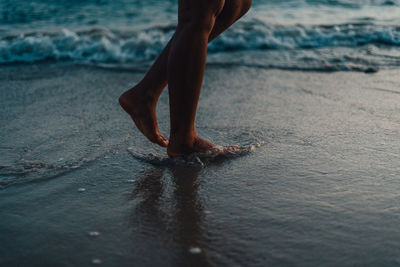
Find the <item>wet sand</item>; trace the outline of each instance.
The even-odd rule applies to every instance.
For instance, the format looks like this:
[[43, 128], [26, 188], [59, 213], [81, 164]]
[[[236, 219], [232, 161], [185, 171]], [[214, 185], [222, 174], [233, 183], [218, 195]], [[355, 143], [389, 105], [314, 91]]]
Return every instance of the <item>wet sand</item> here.
[[[369, 265], [400, 265], [400, 229], [399, 165], [400, 151], [400, 70], [382, 71], [375, 74], [348, 72], [327, 73], [283, 71], [244, 67], [208, 66], [199, 106], [197, 122], [200, 134], [221, 145], [238, 144], [244, 146], [264, 143], [261, 147], [241, 157], [210, 162], [204, 166], [177, 164], [154, 164], [154, 158], [165, 163], [166, 153], [148, 142], [136, 129], [117, 103], [118, 96], [142, 77], [144, 73], [59, 64], [55, 65], [2, 66], [0, 77], [0, 266], [87, 266], [98, 263], [107, 266], [259, 266], [292, 265], [306, 266]], [[164, 91], [157, 109], [161, 132], [168, 133], [168, 95]]]

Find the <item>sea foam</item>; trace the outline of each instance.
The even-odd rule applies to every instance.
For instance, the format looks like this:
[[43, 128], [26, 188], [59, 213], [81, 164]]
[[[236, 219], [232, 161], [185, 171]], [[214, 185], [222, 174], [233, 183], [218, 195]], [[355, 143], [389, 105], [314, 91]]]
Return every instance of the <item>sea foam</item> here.
[[[357, 55], [357, 62], [366, 67], [370, 65], [377, 66], [381, 65], [396, 66], [400, 64], [397, 50], [400, 43], [400, 27], [367, 23], [358, 23], [331, 25], [273, 25], [254, 20], [239, 23], [227, 31], [209, 45], [209, 53], [213, 55], [224, 54], [224, 62], [229, 61], [227, 54], [239, 51], [277, 51], [273, 62], [286, 60], [290, 51], [302, 57], [290, 56], [294, 66], [305, 63], [311, 58], [319, 58], [321, 63], [315, 65], [315, 69], [326, 69], [323, 62], [328, 62], [333, 66], [332, 70], [358, 70], [351, 67], [353, 62], [348, 60], [346, 55]], [[0, 63], [54, 61], [67, 61], [96, 64], [112, 63], [117, 65], [124, 64], [141, 65], [149, 63], [156, 58], [173, 34], [175, 29], [173, 25], [155, 26], [139, 31], [119, 30], [112, 30], [104, 28], [91, 28], [84, 30], [76, 31], [69, 29], [56, 30], [47, 32], [37, 31], [4, 36], [0, 38]], [[384, 50], [384, 55], [374, 54], [372, 59], [369, 58], [371, 49], [376, 49]], [[319, 51], [321, 49], [330, 49], [329, 57]], [[354, 51], [340, 52], [344, 47]], [[348, 67], [334, 67], [342, 63]], [[265, 60], [268, 61], [269, 55], [265, 54]], [[388, 64], [388, 56], [392, 58]]]

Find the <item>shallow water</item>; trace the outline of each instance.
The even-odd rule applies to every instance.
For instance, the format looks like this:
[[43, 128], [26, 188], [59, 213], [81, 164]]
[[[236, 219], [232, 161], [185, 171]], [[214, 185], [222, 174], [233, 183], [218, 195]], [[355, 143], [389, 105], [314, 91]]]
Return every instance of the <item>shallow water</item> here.
[[194, 153], [189, 155], [185, 155], [173, 158], [171, 158], [165, 155], [165, 151], [160, 151], [159, 148], [157, 152], [149, 153], [148, 149], [146, 149], [146, 152], [139, 152], [137, 147], [129, 147], [128, 150], [132, 157], [143, 162], [158, 166], [172, 167], [177, 166], [195, 166], [201, 168], [207, 167], [208, 165], [217, 163], [221, 163], [228, 160], [237, 158], [242, 156], [247, 155], [254, 151], [264, 143], [262, 140], [258, 143], [246, 146], [235, 145], [231, 146], [217, 146], [217, 147], [201, 153]]
[[[276, 1], [256, 0], [253, 4], [253, 8], [245, 17], [212, 43], [209, 48], [209, 62], [217, 64], [256, 65], [260, 68], [269, 69], [328, 71], [356, 71], [375, 72], [381, 69], [393, 69], [399, 66], [400, 52], [399, 48], [400, 40], [400, 1], [389, 0], [306, 1], [302, 0]], [[126, 66], [144, 69], [154, 60], [171, 37], [175, 29], [177, 6], [176, 1], [141, 1], [129, 0], [107, 1], [43, 1], [3, 0], [0, 4], [0, 63], [7, 64], [17, 62], [73, 62], [117, 67]]]
[[[198, 111], [197, 124], [200, 135], [223, 146], [239, 146], [235, 153], [169, 159], [163, 149], [151, 145], [136, 129], [117, 103], [118, 95], [137, 82], [174, 32], [176, 21], [176, 1], [134, 0], [102, 1], [45, 1], [1, 0], [0, 5], [0, 195], [0, 266], [83, 266], [100, 264], [106, 266], [259, 266], [289, 265], [310, 266], [374, 265], [395, 266], [400, 265], [399, 196], [399, 122], [400, 2], [396, 0], [280, 1], [255, 0], [252, 9], [245, 18], [209, 45], [208, 65]], [[160, 130], [165, 134], [169, 132], [168, 97], [166, 92], [161, 96], [158, 108]]]
[[[95, 264], [126, 266], [205, 266], [328, 265], [398, 265], [400, 248], [399, 213], [400, 202], [399, 165], [399, 71], [382, 71], [372, 75], [351, 72], [319, 73], [264, 70], [258, 68], [209, 66], [199, 105], [197, 121], [199, 134], [219, 144], [247, 146], [263, 143], [260, 147], [243, 156], [209, 162], [203, 166], [169, 163], [164, 150], [152, 146], [133, 126], [129, 118], [118, 105], [116, 97], [144, 74], [73, 65], [39, 65], [3, 67], [0, 76], [0, 110], [0, 212], [0, 265], [9, 266], [55, 265], [70, 266]], [[164, 92], [157, 107], [161, 132], [168, 133], [168, 98]], [[156, 165], [149, 154], [157, 155]]]

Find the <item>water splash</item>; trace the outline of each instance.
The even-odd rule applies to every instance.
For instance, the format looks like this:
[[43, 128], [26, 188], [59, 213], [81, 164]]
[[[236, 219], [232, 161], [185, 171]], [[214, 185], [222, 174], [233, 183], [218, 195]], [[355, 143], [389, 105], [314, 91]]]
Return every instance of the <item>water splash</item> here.
[[158, 166], [191, 166], [198, 167], [202, 168], [213, 163], [217, 163], [247, 155], [255, 150], [264, 144], [264, 142], [260, 142], [258, 143], [245, 146], [218, 146], [203, 153], [195, 153], [188, 155], [170, 158], [165, 155], [161, 155], [161, 153], [149, 153], [147, 154], [136, 151], [135, 148], [131, 147], [128, 148], [128, 152], [136, 159], [143, 162]]

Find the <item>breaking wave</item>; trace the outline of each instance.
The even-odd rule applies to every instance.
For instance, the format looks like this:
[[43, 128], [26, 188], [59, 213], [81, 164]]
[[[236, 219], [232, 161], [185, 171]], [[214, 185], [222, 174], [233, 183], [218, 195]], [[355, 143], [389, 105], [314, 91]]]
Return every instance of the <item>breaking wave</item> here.
[[[400, 61], [398, 47], [400, 43], [400, 26], [377, 25], [370, 23], [357, 23], [333, 25], [271, 25], [258, 21], [239, 23], [208, 45], [210, 55], [227, 54], [239, 51], [273, 51], [282, 52], [282, 57], [273, 60], [284, 60], [290, 52], [295, 54], [299, 51], [307, 51], [309, 58], [314, 56], [324, 60], [324, 54], [319, 53], [321, 49], [329, 49], [339, 63], [344, 61], [348, 55], [354, 56], [353, 52], [340, 53], [345, 48], [359, 50], [366, 47], [370, 50], [376, 48], [386, 50], [383, 57], [375, 57], [373, 62], [361, 56], [360, 61], [365, 60], [373, 65], [398, 65]], [[69, 61], [81, 63], [88, 63], [141, 64], [150, 62], [156, 58], [173, 34], [175, 27], [169, 25], [148, 28], [140, 31], [116, 30], [111, 30], [104, 28], [94, 28], [76, 31], [64, 29], [45, 32], [39, 31], [4, 36], [0, 38], [0, 63], [6, 64], [18, 62]], [[391, 63], [387, 64], [387, 58], [392, 58]], [[329, 62], [335, 62], [335, 58], [330, 58]], [[339, 51], [336, 56], [335, 51]]]

